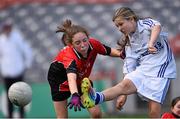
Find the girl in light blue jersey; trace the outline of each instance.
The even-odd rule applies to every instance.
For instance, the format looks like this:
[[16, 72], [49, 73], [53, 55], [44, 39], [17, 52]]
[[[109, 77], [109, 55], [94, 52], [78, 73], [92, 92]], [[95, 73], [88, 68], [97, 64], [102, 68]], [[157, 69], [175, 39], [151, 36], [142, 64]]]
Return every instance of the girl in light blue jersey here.
[[[123, 8], [117, 9], [113, 17], [113, 21], [121, 33], [122, 32], [124, 35], [124, 39], [120, 43], [121, 49], [125, 49], [126, 57], [124, 63], [124, 69], [125, 76], [123, 80], [119, 83], [113, 87], [107, 89], [101, 92], [96, 92], [94, 100], [96, 104], [114, 99], [119, 96], [123, 95], [127, 95], [131, 94], [138, 93], [140, 97], [148, 101], [149, 105], [149, 117], [154, 118], [159, 118], [161, 113], [161, 105], [162, 105], [169, 87], [170, 80], [176, 78], [176, 66], [175, 61], [167, 40], [167, 34], [161, 31], [161, 24], [157, 21], [150, 18], [140, 19], [131, 9], [126, 7], [121, 7]], [[90, 88], [90, 85], [84, 85], [87, 84], [87, 79], [82, 86], [82, 89], [86, 88]], [[87, 108], [89, 102], [87, 102], [92, 100], [91, 95], [90, 100], [86, 99], [83, 103]], [[123, 105], [119, 105], [119, 107]], [[118, 108], [118, 103], [117, 106]]]

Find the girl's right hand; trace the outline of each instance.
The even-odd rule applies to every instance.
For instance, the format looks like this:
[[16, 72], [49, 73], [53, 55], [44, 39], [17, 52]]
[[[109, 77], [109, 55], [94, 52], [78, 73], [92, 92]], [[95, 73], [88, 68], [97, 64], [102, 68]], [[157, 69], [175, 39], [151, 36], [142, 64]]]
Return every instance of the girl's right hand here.
[[122, 49], [120, 53], [121, 53], [120, 56], [120, 58], [125, 59], [126, 56], [125, 49], [126, 48]]
[[75, 94], [72, 94], [70, 101], [67, 106], [68, 107], [70, 108], [68, 109], [72, 109], [74, 106], [74, 111], [78, 111], [76, 110], [81, 111], [81, 108], [85, 108], [82, 103], [81, 100], [80, 95], [77, 93], [73, 93]]
[[122, 95], [120, 96], [119, 96], [116, 103], [116, 107], [118, 110], [122, 110], [127, 98], [127, 96], [126, 95]]

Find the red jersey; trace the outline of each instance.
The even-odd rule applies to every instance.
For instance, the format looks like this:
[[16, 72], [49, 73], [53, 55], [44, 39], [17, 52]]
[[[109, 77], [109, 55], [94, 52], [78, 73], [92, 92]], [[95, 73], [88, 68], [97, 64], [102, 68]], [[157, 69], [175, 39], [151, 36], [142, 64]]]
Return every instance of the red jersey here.
[[176, 119], [176, 117], [171, 113], [167, 112], [163, 114], [161, 118], [162, 119]]
[[[108, 55], [110, 55], [111, 51], [111, 48], [106, 46], [102, 44], [98, 41], [94, 39], [90, 38], [89, 41], [90, 45], [89, 43], [88, 55], [87, 58], [83, 58], [81, 54], [77, 52], [78, 51], [71, 46], [67, 46], [62, 49], [55, 58], [55, 61], [61, 62], [64, 66], [66, 69], [67, 73], [72, 73], [72, 72], [77, 74], [77, 85], [80, 86], [82, 79], [86, 77], [89, 77], [90, 74], [94, 63], [97, 56], [97, 54]], [[63, 87], [63, 90], [69, 91], [69, 87], [67, 90], [67, 87]], [[67, 85], [68, 85], [67, 81], [66, 84]], [[60, 90], [62, 90], [61, 88]]]

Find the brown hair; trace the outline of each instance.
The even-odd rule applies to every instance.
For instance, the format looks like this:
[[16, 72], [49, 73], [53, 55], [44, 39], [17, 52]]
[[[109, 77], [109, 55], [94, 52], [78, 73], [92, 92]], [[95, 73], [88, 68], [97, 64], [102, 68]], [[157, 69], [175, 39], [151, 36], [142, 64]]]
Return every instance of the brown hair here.
[[124, 49], [126, 45], [130, 45], [130, 43], [128, 35], [125, 35], [123, 34], [120, 39], [120, 40], [117, 41], [117, 45], [120, 47], [117, 49], [122, 50]]
[[171, 107], [174, 108], [174, 107], [179, 100], [180, 102], [180, 96], [178, 97], [177, 97], [172, 100]]
[[61, 38], [62, 39], [60, 39], [64, 46], [68, 46], [66, 45], [70, 44], [66, 37], [67, 37], [66, 34], [63, 34]]
[[[122, 8], [117, 9], [114, 14], [112, 20], [113, 22], [117, 21], [121, 19], [127, 19], [125, 20], [134, 19], [136, 21], [140, 20], [139, 19], [139, 18], [130, 8], [126, 7], [122, 7]], [[126, 35], [124, 34], [123, 36], [117, 44], [120, 46], [120, 49], [125, 49], [123, 48], [127, 45], [130, 45], [130, 43], [128, 35]]]
[[56, 33], [61, 32], [65, 33], [64, 34], [63, 38], [66, 38], [62, 40], [65, 40], [63, 41], [68, 40], [67, 42], [72, 44], [72, 39], [75, 34], [81, 32], [85, 33], [87, 36], [88, 38], [89, 34], [88, 31], [84, 28], [78, 25], [72, 24], [71, 20], [67, 19], [63, 22], [63, 24], [58, 26], [56, 32]]

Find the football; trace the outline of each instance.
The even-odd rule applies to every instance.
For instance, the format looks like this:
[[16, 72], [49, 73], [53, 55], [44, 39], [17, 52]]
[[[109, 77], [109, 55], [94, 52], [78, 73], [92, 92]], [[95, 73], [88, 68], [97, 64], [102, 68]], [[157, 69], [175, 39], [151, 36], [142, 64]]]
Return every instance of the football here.
[[30, 85], [26, 83], [21, 81], [22, 82], [17, 82], [11, 85], [8, 91], [8, 96], [10, 101], [17, 106], [20, 106], [21, 107], [25, 106], [31, 102], [32, 98], [32, 89]]

